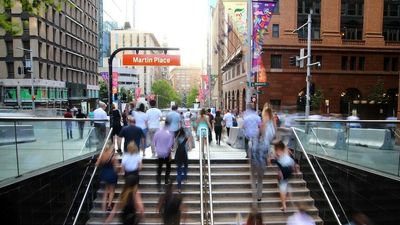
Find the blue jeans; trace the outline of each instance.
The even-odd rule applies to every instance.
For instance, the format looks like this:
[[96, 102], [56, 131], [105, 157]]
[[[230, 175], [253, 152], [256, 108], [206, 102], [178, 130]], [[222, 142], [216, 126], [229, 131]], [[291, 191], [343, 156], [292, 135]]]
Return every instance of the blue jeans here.
[[181, 189], [182, 185], [182, 181], [187, 179], [187, 173], [188, 167], [188, 163], [180, 163], [178, 164], [177, 165], [177, 188], [180, 189]]

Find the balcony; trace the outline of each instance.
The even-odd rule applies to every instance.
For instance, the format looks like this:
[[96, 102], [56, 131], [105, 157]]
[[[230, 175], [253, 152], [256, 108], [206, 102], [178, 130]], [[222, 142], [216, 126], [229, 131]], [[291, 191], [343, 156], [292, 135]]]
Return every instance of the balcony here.
[[385, 41], [385, 46], [400, 46], [400, 41]]
[[[312, 39], [311, 42], [311, 44], [322, 44], [322, 39]], [[298, 41], [299, 39], [299, 44], [307, 44], [307, 39], [305, 38], [299, 38]]]
[[342, 42], [343, 45], [349, 45], [360, 46], [365, 45], [365, 40], [357, 40], [343, 39]]

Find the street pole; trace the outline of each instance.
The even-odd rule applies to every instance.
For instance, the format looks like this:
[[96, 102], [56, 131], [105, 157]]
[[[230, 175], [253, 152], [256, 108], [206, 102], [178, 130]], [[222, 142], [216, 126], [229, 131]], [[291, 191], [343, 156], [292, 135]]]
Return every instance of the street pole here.
[[211, 107], [211, 101], [212, 97], [211, 95], [212, 91], [211, 84], [211, 54], [210, 45], [211, 27], [211, 15], [211, 0], [208, 0], [208, 7], [207, 5], [208, 11], [208, 24], [209, 22], [207, 37], [207, 65], [208, 83], [208, 94], [209, 96], [208, 101], [209, 99], [208, 105], [210, 109]]
[[307, 47], [307, 66], [306, 85], [306, 102], [305, 117], [308, 118], [310, 113], [310, 93], [311, 73], [311, 32], [312, 22], [311, 17], [313, 12], [310, 8], [310, 12], [308, 15], [308, 21], [307, 19], [308, 27]]
[[252, 14], [252, 0], [247, 0], [247, 41], [247, 47], [246, 62], [247, 67], [246, 82], [247, 80], [246, 89], [246, 110], [251, 100], [252, 89], [251, 86], [252, 64]]
[[[33, 53], [31, 49], [27, 49], [18, 47], [17, 49], [24, 51], [24, 56], [25, 56], [25, 52], [29, 52], [29, 59], [30, 65], [29, 70], [31, 81], [31, 93], [32, 107], [32, 111], [35, 111], [35, 104], [33, 96], [35, 95], [34, 92], [34, 85], [33, 80], [34, 82], [33, 73]], [[25, 66], [27, 66], [26, 63], [27, 62], [26, 57], [24, 57], [25, 62]]]

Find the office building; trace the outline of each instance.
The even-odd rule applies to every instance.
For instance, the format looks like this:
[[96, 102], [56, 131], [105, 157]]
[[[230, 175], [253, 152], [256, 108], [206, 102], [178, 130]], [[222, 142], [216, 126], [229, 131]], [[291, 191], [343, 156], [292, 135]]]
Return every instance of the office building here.
[[183, 67], [176, 67], [171, 70], [169, 79], [171, 82], [175, 90], [181, 95], [188, 94], [192, 88], [196, 87], [199, 88], [200, 86], [201, 77], [202, 73], [201, 69], [197, 67], [181, 66]]
[[[97, 85], [98, 79], [97, 73], [98, 49], [98, 29], [97, 20], [98, 0], [92, 0], [86, 1], [79, 0], [72, 2], [61, 1], [61, 11], [51, 6], [47, 10], [42, 9], [37, 16], [31, 16], [22, 11], [21, 3], [17, 0], [11, 10], [0, 9], [0, 13], [11, 15], [11, 20], [22, 28], [19, 34], [12, 36], [0, 29], [0, 79], [1, 101], [3, 105], [19, 107], [30, 107], [33, 95], [35, 98], [35, 104], [39, 107], [57, 102], [73, 104], [83, 101], [94, 101], [98, 96], [99, 89]], [[29, 71], [24, 71], [24, 62], [29, 52], [21, 50], [21, 48], [31, 50], [33, 58], [32, 69], [32, 77]], [[34, 94], [30, 93], [34, 85]]]

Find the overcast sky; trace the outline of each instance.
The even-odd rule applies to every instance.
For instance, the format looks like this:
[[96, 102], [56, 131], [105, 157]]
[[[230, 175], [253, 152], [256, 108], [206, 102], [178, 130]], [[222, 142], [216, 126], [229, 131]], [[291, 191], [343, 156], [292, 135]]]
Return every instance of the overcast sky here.
[[[208, 26], [208, 12], [207, 10], [208, 0], [136, 0], [136, 29], [143, 30], [154, 33], [161, 44], [166, 41], [170, 47], [180, 47], [180, 52], [182, 65], [191, 65], [202, 66], [206, 59], [206, 37]], [[133, 17], [133, 0], [104, 0], [104, 21], [113, 20], [118, 22], [121, 27], [127, 19], [132, 25]]]

